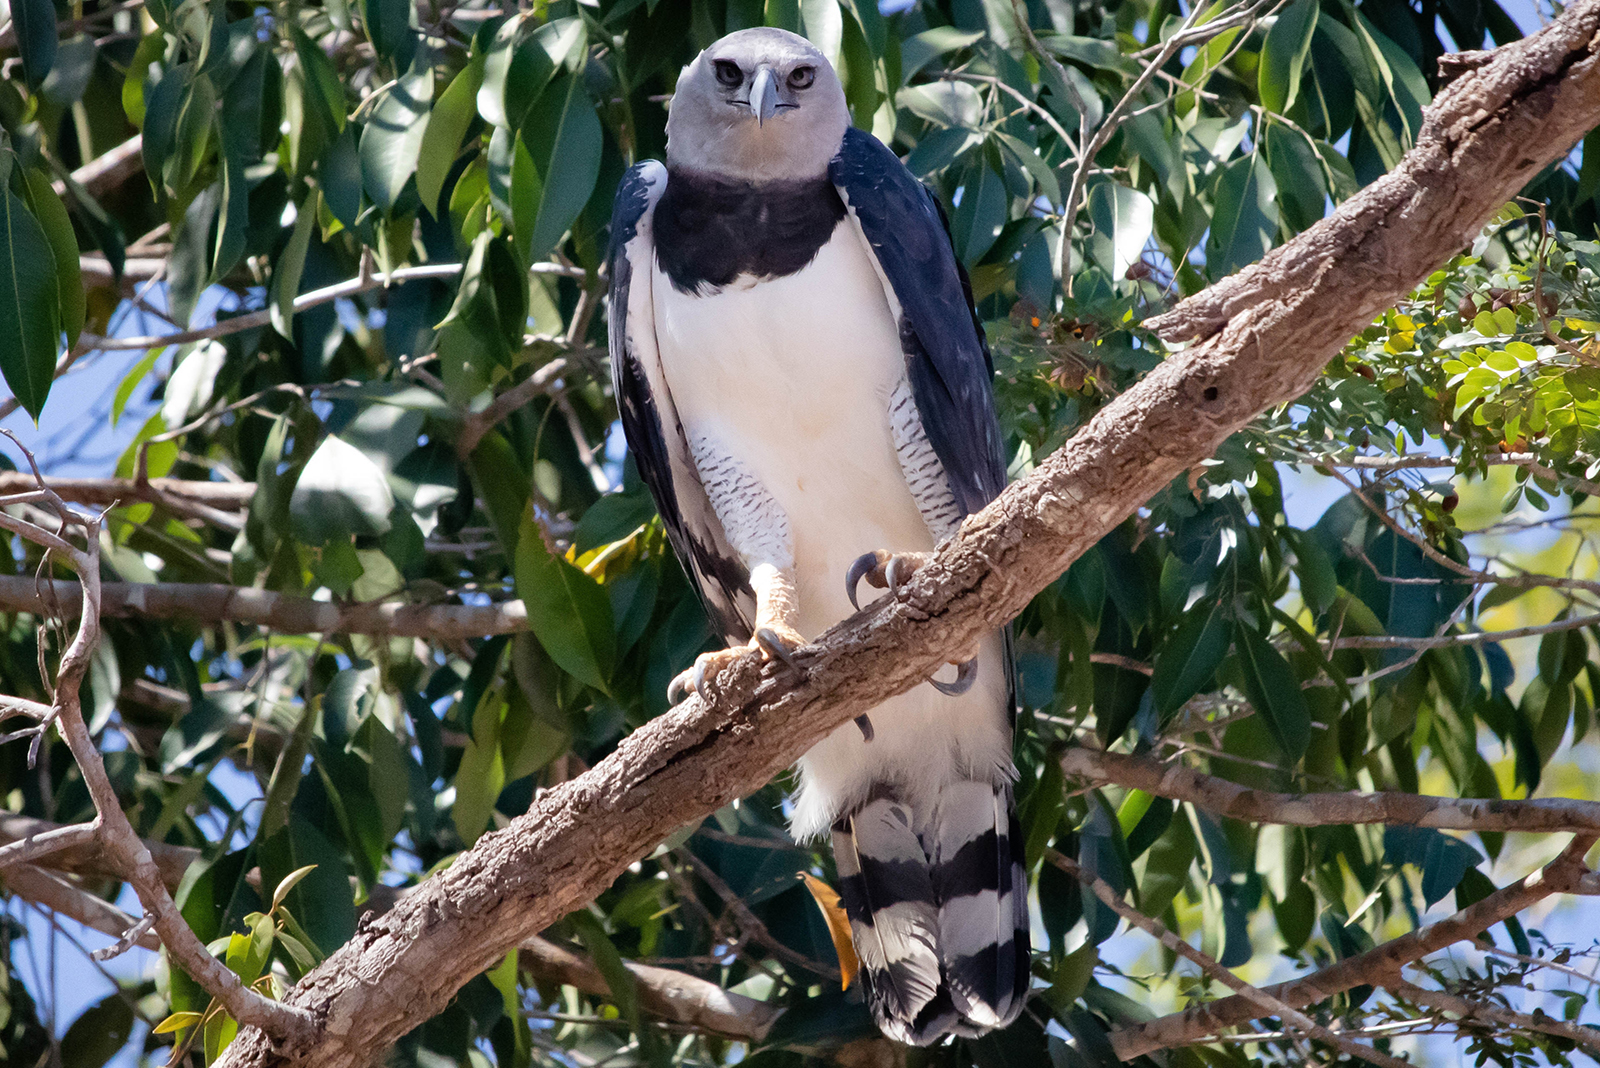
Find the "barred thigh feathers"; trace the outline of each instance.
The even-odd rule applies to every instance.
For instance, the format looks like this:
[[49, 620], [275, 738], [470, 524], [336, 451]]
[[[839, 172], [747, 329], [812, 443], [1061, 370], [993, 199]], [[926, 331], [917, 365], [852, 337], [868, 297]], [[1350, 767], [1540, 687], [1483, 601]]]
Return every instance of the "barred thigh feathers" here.
[[1030, 985], [1026, 885], [1019, 852], [1021, 848], [1009, 786], [968, 780], [946, 786], [930, 813], [917, 813], [897, 798], [878, 796], [834, 825], [832, 836], [841, 889], [869, 1002], [880, 1029], [889, 1037], [913, 1045], [928, 1045], [950, 1032], [971, 1037], [1010, 1023], [1020, 1014]]

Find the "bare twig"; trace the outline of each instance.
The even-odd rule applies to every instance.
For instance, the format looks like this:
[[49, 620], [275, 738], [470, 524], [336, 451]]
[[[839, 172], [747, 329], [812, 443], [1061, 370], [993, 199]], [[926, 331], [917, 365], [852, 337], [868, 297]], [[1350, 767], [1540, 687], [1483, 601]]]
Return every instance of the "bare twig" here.
[[[103, 351], [150, 349], [215, 338], [270, 325], [270, 310], [263, 309], [225, 319], [209, 327], [147, 337], [109, 338], [86, 335], [86, 348]], [[402, 267], [390, 272], [380, 272], [327, 286], [295, 297], [294, 312], [410, 280], [453, 277], [462, 270], [462, 264], [426, 264], [417, 266]], [[535, 273], [582, 276], [581, 270], [552, 263], [539, 263], [529, 268]]]
[[1408, 982], [1401, 982], [1392, 987], [1393, 991], [1413, 1003], [1452, 1013], [1466, 1020], [1477, 1020], [1495, 1024], [1556, 1035], [1577, 1042], [1592, 1051], [1600, 1052], [1600, 1031], [1554, 1018], [1544, 1014], [1529, 1014], [1507, 1009], [1484, 1000], [1472, 1000], [1447, 992], [1425, 989]]
[[[623, 964], [634, 977], [642, 1009], [650, 1014], [696, 1029], [756, 1044], [763, 1040], [783, 1009], [724, 989], [718, 985], [674, 970], [627, 961]], [[538, 936], [526, 940], [519, 946], [521, 966], [538, 979], [565, 983], [592, 995], [608, 997], [613, 995], [602, 972], [586, 955]]]
[[689, 849], [679, 848], [674, 854], [691, 865], [699, 877], [707, 883], [735, 916], [741, 929], [783, 961], [829, 979], [837, 981], [842, 976], [836, 967], [817, 962], [790, 948], [773, 936], [765, 925], [715, 871]]
[[[1544, 867], [1436, 923], [1340, 961], [1307, 976], [1263, 990], [1267, 994], [1298, 1009], [1359, 985], [1387, 985], [1396, 981], [1402, 966], [1457, 942], [1475, 939], [1478, 933], [1517, 914], [1551, 894], [1577, 892], [1587, 871], [1582, 858], [1597, 838], [1591, 834], [1576, 836], [1557, 858]], [[1110, 1039], [1119, 1059], [1127, 1060], [1158, 1049], [1188, 1044], [1260, 1016], [1255, 1003], [1235, 995], [1114, 1032]]]
[[[56, 874], [36, 866], [24, 864], [5, 869], [2, 877], [8, 892], [80, 923], [103, 934], [119, 939], [136, 926], [137, 921], [112, 904]], [[160, 949], [160, 942], [153, 933], [142, 931], [132, 943], [153, 950]]]
[[1104, 904], [1130, 923], [1154, 937], [1167, 949], [1198, 965], [1206, 975], [1228, 987], [1263, 1011], [1262, 1015], [1274, 1015], [1311, 1037], [1337, 1047], [1353, 1056], [1387, 1068], [1411, 1068], [1408, 1064], [1331, 1030], [1265, 991], [1241, 980], [1213, 958], [1191, 946], [1164, 925], [1131, 907], [1103, 880], [1085, 871], [1074, 861], [1053, 849], [1047, 849], [1045, 855], [1052, 864], [1081, 881]]
[[1516, 831], [1535, 833], [1574, 832], [1600, 834], [1600, 802], [1565, 798], [1517, 800], [1458, 799], [1397, 792], [1333, 792], [1293, 794], [1256, 790], [1173, 763], [1164, 763], [1137, 756], [1073, 747], [1063, 752], [1059, 763], [1067, 779], [1116, 785], [1191, 804], [1214, 814], [1256, 823], [1306, 827], [1361, 824], [1398, 825], [1481, 832]]
[[561, 379], [569, 369], [568, 360], [558, 357], [538, 369], [521, 382], [495, 397], [493, 401], [482, 410], [465, 416], [456, 443], [458, 455], [465, 457], [470, 455], [486, 433], [511, 413], [541, 394], [547, 393], [558, 387]]
[[[35, 464], [36, 490], [49, 500], [64, 531], [74, 529], [82, 534], [85, 547], [81, 550], [59, 535], [0, 513], [0, 524], [35, 542], [52, 547], [80, 576], [82, 606], [78, 627], [57, 668], [53, 698], [54, 721], [79, 768], [97, 814], [91, 823], [43, 831], [0, 849], [0, 854], [14, 863], [65, 845], [83, 846], [97, 839], [115, 875], [132, 885], [173, 961], [215, 997], [237, 1021], [288, 1040], [304, 1036], [313, 1025], [308, 1012], [267, 999], [242, 984], [237, 976], [208, 952], [182, 918], [168, 891], [159, 868], [126, 817], [81, 713], [80, 689], [100, 634], [99, 518], [74, 512], [38, 478]], [[132, 925], [134, 940], [142, 935], [138, 924]]]

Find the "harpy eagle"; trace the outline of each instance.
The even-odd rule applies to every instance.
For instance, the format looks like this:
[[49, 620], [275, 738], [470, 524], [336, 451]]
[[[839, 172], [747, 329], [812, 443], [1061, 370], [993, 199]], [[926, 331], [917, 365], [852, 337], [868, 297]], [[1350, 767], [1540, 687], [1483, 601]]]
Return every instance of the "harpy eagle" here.
[[[673, 683], [674, 696], [694, 689], [748, 644], [792, 663], [791, 651], [851, 613], [859, 579], [895, 589], [958, 524], [1001, 492], [1005, 470], [992, 393], [992, 362], [940, 206], [885, 146], [851, 125], [841, 84], [826, 58], [797, 34], [764, 27], [733, 33], [704, 50], [682, 73], [670, 105], [666, 164], [648, 160], [627, 171], [613, 211], [609, 319], [612, 372], [626, 438], [676, 549], [731, 649], [704, 655]], [[918, 1045], [1007, 1025], [1022, 1011], [1030, 980], [1027, 891], [1012, 793], [1013, 672], [1008, 638], [996, 631], [947, 683], [934, 678], [834, 732], [801, 758], [791, 829], [801, 841], [830, 832], [841, 890], [874, 1017], [887, 1036]]]

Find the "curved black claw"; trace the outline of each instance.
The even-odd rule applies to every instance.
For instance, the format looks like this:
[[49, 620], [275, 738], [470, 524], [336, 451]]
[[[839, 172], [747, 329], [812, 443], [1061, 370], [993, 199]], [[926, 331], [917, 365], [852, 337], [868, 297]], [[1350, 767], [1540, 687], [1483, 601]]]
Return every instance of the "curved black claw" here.
[[874, 740], [875, 734], [874, 728], [868, 715], [864, 714], [855, 717], [854, 722], [861, 732], [864, 742], [870, 743]]
[[858, 610], [860, 608], [857, 597], [857, 588], [862, 578], [867, 577], [880, 566], [883, 553], [873, 550], [858, 557], [849, 568], [845, 579], [847, 595], [853, 607]]
[[957, 676], [952, 682], [946, 683], [930, 676], [927, 681], [941, 693], [950, 696], [960, 696], [969, 690], [977, 677], [977, 660], [973, 658], [958, 665]]
[[793, 650], [775, 630], [767, 627], [757, 629], [754, 635], [756, 640], [769, 655], [780, 660], [791, 669], [797, 671], [801, 670], [799, 665], [793, 656]]

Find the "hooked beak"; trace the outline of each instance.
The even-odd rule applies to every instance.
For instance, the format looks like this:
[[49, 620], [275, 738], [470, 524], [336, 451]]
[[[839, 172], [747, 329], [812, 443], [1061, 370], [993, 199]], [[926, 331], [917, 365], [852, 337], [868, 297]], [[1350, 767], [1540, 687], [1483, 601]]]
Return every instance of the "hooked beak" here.
[[762, 65], [757, 71], [752, 81], [749, 94], [749, 107], [751, 112], [758, 120], [758, 124], [763, 125], [766, 120], [774, 115], [778, 106], [777, 86], [775, 73], [770, 66]]

